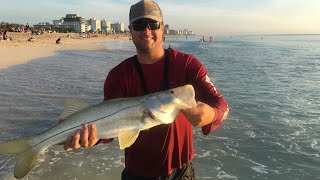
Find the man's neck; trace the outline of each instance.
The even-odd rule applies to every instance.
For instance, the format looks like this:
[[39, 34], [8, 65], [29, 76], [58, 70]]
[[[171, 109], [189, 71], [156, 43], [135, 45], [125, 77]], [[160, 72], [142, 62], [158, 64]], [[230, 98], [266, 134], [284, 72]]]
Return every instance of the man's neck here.
[[137, 51], [137, 55], [138, 59], [141, 64], [152, 64], [162, 59], [163, 58], [165, 53], [164, 54], [164, 49], [162, 48], [158, 50], [153, 52], [145, 52]]

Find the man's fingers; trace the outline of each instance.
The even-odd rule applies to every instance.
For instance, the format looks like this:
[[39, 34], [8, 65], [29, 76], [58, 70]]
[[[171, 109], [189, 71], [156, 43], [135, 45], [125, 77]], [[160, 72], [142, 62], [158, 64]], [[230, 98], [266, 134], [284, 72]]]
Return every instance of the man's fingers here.
[[81, 130], [76, 130], [76, 131], [73, 136], [68, 137], [64, 144], [64, 148], [67, 152], [68, 151], [72, 150], [72, 148], [77, 149], [81, 147], [85, 147], [85, 148], [94, 146], [99, 140], [97, 136], [97, 130], [95, 125], [94, 124], [88, 125], [89, 124], [84, 124]]
[[88, 132], [88, 124], [84, 124], [81, 132], [81, 145], [86, 148], [87, 148], [89, 143], [88, 140], [89, 133]]
[[89, 130], [90, 128], [89, 133], [89, 146], [91, 146], [91, 147], [95, 145], [99, 139], [98, 140], [96, 126], [93, 124], [91, 124]]
[[66, 140], [64, 144], [64, 150], [67, 151], [71, 151], [72, 150], [71, 145], [73, 137], [71, 136], [69, 136]]
[[72, 140], [71, 147], [77, 149], [81, 147], [80, 142], [79, 144], [80, 138], [80, 132], [81, 134], [80, 130], [77, 130], [74, 135]]

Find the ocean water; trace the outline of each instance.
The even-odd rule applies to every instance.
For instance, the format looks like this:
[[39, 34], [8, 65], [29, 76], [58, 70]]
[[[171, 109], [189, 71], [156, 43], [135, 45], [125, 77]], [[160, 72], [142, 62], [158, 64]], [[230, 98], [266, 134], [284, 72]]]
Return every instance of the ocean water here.
[[[201, 36], [177, 37], [167, 37], [163, 47], [170, 45], [174, 49], [194, 55], [206, 66], [208, 73], [216, 87], [229, 103], [230, 111], [228, 118], [219, 129], [204, 137], [199, 129], [194, 129], [195, 157], [193, 161], [195, 165], [197, 179], [264, 180], [320, 180], [320, 35], [275, 35], [273, 36], [238, 36], [216, 37], [214, 43], [207, 42], [203, 43], [198, 42]], [[0, 70], [0, 141], [34, 134], [42, 131], [56, 124], [58, 115], [63, 111], [64, 100], [68, 98], [78, 98], [86, 100], [91, 104], [99, 103], [103, 97], [103, 82], [109, 70], [126, 58], [135, 53], [135, 49], [131, 41], [116, 41], [103, 44], [107, 49], [98, 51], [60, 51], [56, 56], [34, 60], [28, 63]], [[117, 141], [106, 145], [100, 145], [87, 150], [81, 149], [66, 153], [61, 146], [52, 146], [42, 154], [34, 169], [24, 178], [29, 180], [52, 179], [70, 179], [74, 180], [97, 179], [119, 179], [124, 165], [124, 152], [119, 150]], [[10, 155], [0, 155], [0, 179], [13, 179], [14, 157]]]

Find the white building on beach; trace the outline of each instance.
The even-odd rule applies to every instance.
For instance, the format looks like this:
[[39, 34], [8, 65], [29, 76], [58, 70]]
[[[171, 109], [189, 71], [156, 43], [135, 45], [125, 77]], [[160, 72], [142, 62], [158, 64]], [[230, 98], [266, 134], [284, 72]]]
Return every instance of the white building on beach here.
[[124, 32], [124, 23], [119, 22], [115, 22], [117, 23], [111, 24], [111, 29], [115, 32], [119, 33], [120, 32]]
[[125, 31], [124, 27], [124, 23], [120, 22], [117, 22], [113, 24], [112, 25], [110, 21], [103, 19], [104, 20], [99, 20], [95, 18], [90, 18], [92, 19], [87, 20], [83, 17], [82, 17], [77, 14], [66, 14], [66, 17], [63, 17], [59, 20], [53, 20], [53, 27], [57, 28], [66, 29], [66, 30], [71, 29], [76, 31], [77, 32], [86, 32], [90, 31], [95, 32], [101, 32], [99, 31], [106, 32], [123, 32]]
[[96, 32], [98, 32], [102, 30], [101, 27], [101, 20], [97, 20], [96, 18], [93, 18], [89, 19], [87, 24], [91, 25], [91, 31]]
[[59, 20], [53, 20], [53, 26], [58, 28], [67, 29], [72, 29], [78, 32], [85, 32], [86, 30], [86, 26], [87, 26], [85, 18], [80, 16], [77, 14], [66, 14], [66, 17], [64, 17]]
[[103, 19], [102, 21], [101, 19], [101, 30], [104, 32], [110, 32], [111, 30], [111, 22]]

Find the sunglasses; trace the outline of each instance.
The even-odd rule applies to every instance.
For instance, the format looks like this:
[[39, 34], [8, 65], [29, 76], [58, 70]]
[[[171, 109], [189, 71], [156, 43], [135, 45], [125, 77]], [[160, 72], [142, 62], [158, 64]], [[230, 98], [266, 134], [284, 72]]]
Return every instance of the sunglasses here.
[[135, 31], [144, 31], [146, 28], [147, 27], [151, 30], [155, 30], [160, 29], [160, 27], [161, 23], [159, 22], [140, 22], [138, 23], [132, 23], [132, 26]]

